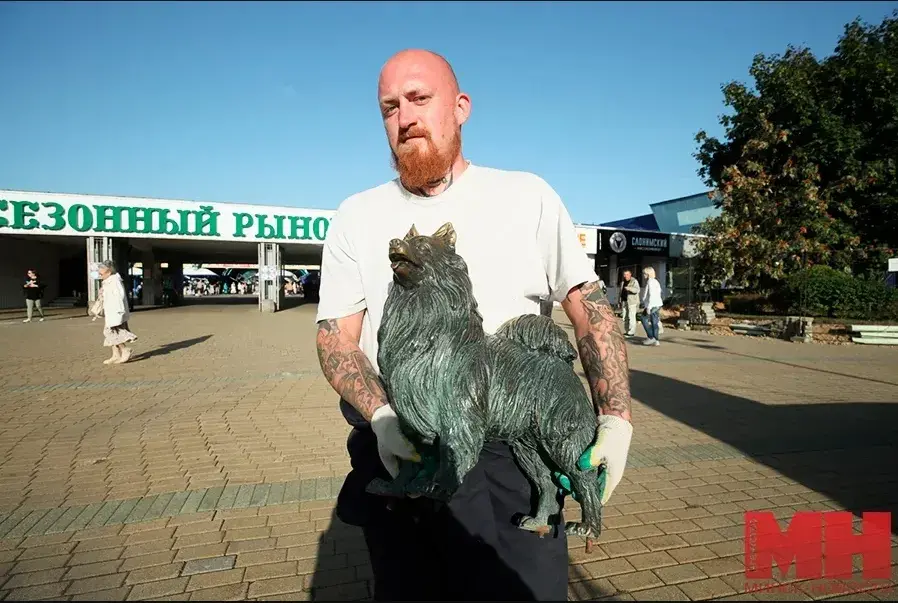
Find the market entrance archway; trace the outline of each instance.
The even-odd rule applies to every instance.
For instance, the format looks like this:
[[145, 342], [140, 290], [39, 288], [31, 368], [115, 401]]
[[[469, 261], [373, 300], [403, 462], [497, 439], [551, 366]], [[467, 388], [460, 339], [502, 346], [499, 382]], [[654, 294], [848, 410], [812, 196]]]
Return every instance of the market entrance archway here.
[[[214, 263], [256, 264], [258, 273], [259, 311], [274, 312], [281, 308], [285, 292], [282, 280], [286, 265], [320, 266], [321, 250], [334, 211], [274, 206], [266, 206], [31, 192], [0, 190], [0, 232], [6, 252], [0, 262], [0, 273], [23, 274], [26, 267], [18, 264], [39, 251], [47, 271], [72, 271], [72, 261], [83, 259], [83, 305], [88, 308], [97, 297], [100, 283], [97, 264], [110, 259], [125, 278], [137, 262], [141, 268], [141, 304], [160, 305], [167, 286], [179, 288], [183, 282], [183, 265]], [[0, 291], [0, 300], [6, 301], [12, 292]], [[16, 253], [27, 246], [31, 254]], [[79, 246], [87, 252], [83, 255], [75, 250]], [[50, 292], [60, 295], [61, 286]], [[70, 264], [61, 268], [62, 261]]]

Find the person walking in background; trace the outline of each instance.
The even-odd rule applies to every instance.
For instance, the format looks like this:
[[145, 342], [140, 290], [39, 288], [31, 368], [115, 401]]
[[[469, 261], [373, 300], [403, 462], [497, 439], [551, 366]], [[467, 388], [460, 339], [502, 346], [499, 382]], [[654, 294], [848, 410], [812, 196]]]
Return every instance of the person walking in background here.
[[633, 278], [630, 270], [623, 271], [623, 282], [621, 286], [620, 296], [623, 312], [625, 331], [626, 336], [631, 337], [636, 336], [636, 326], [638, 319], [638, 312], [640, 301], [640, 286], [637, 279]]
[[26, 301], [27, 318], [22, 322], [27, 323], [32, 321], [34, 308], [36, 307], [40, 315], [39, 321], [43, 322], [45, 317], [42, 310], [41, 299], [43, 294], [44, 286], [35, 270], [28, 270], [23, 288]]
[[103, 311], [105, 321], [104, 332], [104, 346], [112, 348], [112, 356], [103, 364], [123, 364], [130, 359], [132, 351], [126, 344], [137, 339], [136, 335], [129, 330], [128, 322], [130, 315], [127, 293], [122, 278], [117, 272], [112, 261], [106, 260], [99, 266], [99, 272], [102, 282]]
[[647, 335], [647, 339], [642, 342], [646, 345], [660, 345], [659, 337], [660, 311], [663, 305], [661, 287], [659, 282], [655, 277], [655, 271], [651, 266], [644, 268], [643, 273], [645, 280], [645, 286], [643, 290], [642, 301], [644, 308], [644, 313], [641, 317], [641, 321]]

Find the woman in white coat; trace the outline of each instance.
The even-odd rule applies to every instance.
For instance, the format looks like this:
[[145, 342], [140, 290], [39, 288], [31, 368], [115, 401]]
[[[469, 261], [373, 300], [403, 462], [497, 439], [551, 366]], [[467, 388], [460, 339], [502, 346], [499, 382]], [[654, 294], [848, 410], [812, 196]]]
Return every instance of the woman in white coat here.
[[644, 313], [640, 318], [647, 335], [647, 338], [643, 341], [644, 345], [652, 345], [656, 346], [660, 345], [659, 339], [660, 333], [660, 311], [663, 305], [661, 285], [655, 276], [655, 270], [650, 266], [644, 268], [643, 273], [645, 284], [642, 294], [642, 304], [644, 307]]
[[104, 346], [112, 348], [112, 356], [103, 364], [121, 364], [126, 362], [130, 359], [132, 351], [126, 344], [136, 340], [137, 336], [129, 330], [128, 323], [130, 315], [127, 295], [122, 278], [117, 272], [112, 261], [106, 260], [99, 266], [99, 274], [102, 280], [101, 292], [103, 313], [105, 322], [104, 331]]

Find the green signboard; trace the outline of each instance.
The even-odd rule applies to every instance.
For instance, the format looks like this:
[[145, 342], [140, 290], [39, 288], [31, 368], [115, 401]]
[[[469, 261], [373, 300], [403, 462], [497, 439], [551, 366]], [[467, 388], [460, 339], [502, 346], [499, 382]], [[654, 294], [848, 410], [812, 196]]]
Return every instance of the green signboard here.
[[0, 191], [0, 233], [34, 234], [122, 236], [152, 238], [185, 238], [236, 241], [321, 243], [325, 240], [333, 211], [300, 209], [286, 207], [191, 203], [182, 201], [144, 200], [105, 197]]

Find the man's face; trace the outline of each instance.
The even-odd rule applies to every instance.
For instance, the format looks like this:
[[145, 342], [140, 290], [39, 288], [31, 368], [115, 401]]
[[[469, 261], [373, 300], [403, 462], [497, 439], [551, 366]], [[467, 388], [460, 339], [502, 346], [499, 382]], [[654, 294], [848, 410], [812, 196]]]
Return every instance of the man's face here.
[[421, 188], [434, 183], [447, 175], [461, 150], [461, 126], [467, 118], [467, 96], [458, 93], [451, 71], [437, 58], [423, 53], [399, 54], [384, 67], [379, 81], [378, 94], [380, 109], [391, 150], [393, 167], [398, 171], [404, 185], [411, 188]]
[[623, 276], [623, 277], [625, 281], [629, 281], [632, 277], [632, 275], [630, 271], [624, 271]]

